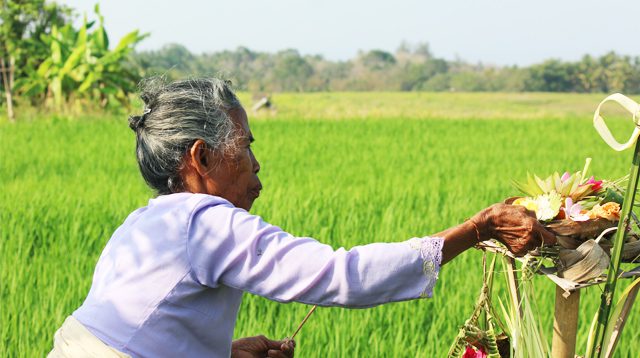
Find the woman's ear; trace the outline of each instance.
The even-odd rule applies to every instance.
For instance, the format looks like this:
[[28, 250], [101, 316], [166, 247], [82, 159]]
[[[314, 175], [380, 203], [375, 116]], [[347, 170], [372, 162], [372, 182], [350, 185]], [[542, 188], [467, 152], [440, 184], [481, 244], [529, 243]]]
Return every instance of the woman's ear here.
[[212, 186], [212, 180], [215, 160], [213, 151], [209, 150], [206, 143], [200, 139], [195, 141], [187, 151], [184, 156], [183, 162], [180, 169], [180, 176], [182, 180], [183, 187], [185, 191], [195, 193], [205, 193], [214, 195], [215, 191], [215, 185]]
[[201, 165], [206, 168], [208, 166], [207, 163], [208, 162], [207, 158], [207, 154], [206, 145], [204, 145], [199, 152], [199, 160]]
[[211, 162], [208, 157], [210, 155], [210, 151], [207, 150], [207, 144], [201, 139], [197, 139], [194, 143], [189, 150], [189, 158], [188, 162], [197, 173], [201, 176], [205, 176], [212, 169], [208, 166]]

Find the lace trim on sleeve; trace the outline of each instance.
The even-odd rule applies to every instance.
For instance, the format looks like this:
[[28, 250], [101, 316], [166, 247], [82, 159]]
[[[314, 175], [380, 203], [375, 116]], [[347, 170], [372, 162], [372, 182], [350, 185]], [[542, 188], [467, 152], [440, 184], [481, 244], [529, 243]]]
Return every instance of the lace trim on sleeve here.
[[442, 256], [443, 238], [435, 237], [426, 237], [422, 238], [414, 238], [408, 241], [411, 247], [419, 251], [423, 262], [423, 270], [426, 280], [426, 286], [421, 295], [421, 297], [432, 297], [434, 287], [438, 277], [442, 260]]

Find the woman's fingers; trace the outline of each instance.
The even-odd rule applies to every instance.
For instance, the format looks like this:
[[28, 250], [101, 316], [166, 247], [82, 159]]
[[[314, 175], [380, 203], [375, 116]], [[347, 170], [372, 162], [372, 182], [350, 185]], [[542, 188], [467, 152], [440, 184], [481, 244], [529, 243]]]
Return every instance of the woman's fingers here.
[[540, 226], [539, 233], [540, 231], [542, 237], [543, 245], [551, 245], [556, 243], [557, 241], [556, 236], [545, 228], [542, 224], [538, 223], [539, 228]]
[[555, 235], [544, 228], [537, 219], [534, 211], [529, 210], [522, 206], [503, 204], [494, 204], [475, 215], [472, 219], [474, 223], [478, 227], [480, 232], [484, 234], [486, 238], [494, 238], [506, 245], [511, 252], [518, 256], [526, 254], [527, 252], [543, 245], [549, 245], [555, 243], [556, 239]]
[[554, 234], [545, 229], [543, 225], [535, 218], [535, 214], [527, 210], [526, 217], [521, 217], [525, 231], [521, 233], [523, 239], [527, 244], [522, 245], [524, 250], [513, 253], [524, 255], [529, 251], [541, 246], [554, 244], [556, 242], [556, 238]]
[[267, 352], [267, 356], [273, 358], [293, 358], [294, 356], [295, 342], [292, 340], [285, 340], [280, 343], [279, 350], [272, 349]]
[[285, 342], [281, 345], [280, 350], [284, 353], [286, 357], [292, 358], [294, 357], [295, 341], [291, 340], [285, 340]]
[[293, 354], [289, 355], [280, 350], [269, 350], [267, 353], [267, 357], [272, 358], [289, 358], [293, 357]]
[[524, 207], [521, 207], [525, 209], [524, 212], [527, 216], [531, 217], [536, 219], [537, 222], [537, 217], [535, 211], [530, 210]]
[[269, 349], [266, 355], [271, 358], [294, 358], [295, 341], [288, 338], [280, 341], [271, 341], [269, 344]]
[[295, 341], [291, 340], [285, 340], [285, 342], [281, 345], [280, 349], [284, 352], [286, 353], [289, 352], [293, 352], [295, 347]]

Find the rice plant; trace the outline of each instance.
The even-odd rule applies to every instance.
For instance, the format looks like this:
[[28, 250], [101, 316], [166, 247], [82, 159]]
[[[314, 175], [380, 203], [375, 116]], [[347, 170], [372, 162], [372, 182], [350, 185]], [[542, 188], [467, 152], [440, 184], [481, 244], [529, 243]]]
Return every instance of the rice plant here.
[[[346, 94], [334, 107], [331, 100], [317, 100], [324, 95], [282, 95], [277, 113], [250, 120], [265, 188], [253, 211], [295, 235], [315, 237], [336, 247], [350, 247], [376, 241], [399, 241], [436, 232], [459, 222], [486, 206], [514, 194], [510, 181], [528, 170], [542, 173], [582, 166], [585, 156], [594, 158], [590, 172], [595, 175], [621, 176], [627, 172], [628, 158], [613, 154], [592, 130], [587, 103], [595, 103], [589, 96], [544, 94], [529, 97], [495, 94], [461, 95], [399, 94]], [[0, 122], [0, 357], [41, 357], [51, 348], [53, 333], [65, 317], [81, 304], [90, 286], [94, 265], [112, 232], [132, 210], [144, 205], [152, 195], [139, 176], [134, 157], [134, 137], [123, 117], [94, 120], [47, 117], [14, 125]], [[296, 337], [298, 357], [444, 357], [460, 326], [473, 308], [482, 280], [482, 253], [472, 249], [443, 267], [433, 298], [397, 303], [364, 310], [319, 307]], [[247, 294], [240, 309], [235, 337], [262, 334], [279, 339], [292, 333], [310, 308], [302, 304], [280, 304]], [[540, 328], [551, 338], [554, 288], [545, 278], [533, 277], [537, 289], [531, 294], [538, 307]], [[592, 290], [582, 294], [578, 346], [585, 347], [590, 324], [599, 301], [599, 292]], [[635, 356], [640, 344], [640, 331], [625, 329], [617, 350], [620, 357]], [[640, 326], [637, 307], [626, 322], [629, 327]], [[494, 284], [495, 294], [506, 295], [505, 283], [497, 279]], [[612, 122], [617, 129], [626, 129], [626, 122]], [[377, 112], [371, 110], [380, 102], [386, 105]], [[552, 108], [566, 108], [558, 117]], [[402, 105], [425, 106], [405, 109]]]

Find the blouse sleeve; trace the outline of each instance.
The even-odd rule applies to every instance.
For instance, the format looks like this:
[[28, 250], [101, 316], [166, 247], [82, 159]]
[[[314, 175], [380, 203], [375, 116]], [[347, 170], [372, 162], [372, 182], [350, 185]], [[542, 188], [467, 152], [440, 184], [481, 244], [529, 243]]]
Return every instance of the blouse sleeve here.
[[224, 285], [250, 292], [280, 302], [298, 302], [325, 306], [368, 307], [390, 302], [407, 300], [431, 296], [440, 268], [443, 240], [439, 238], [423, 237], [395, 243], [375, 243], [354, 247], [349, 250], [342, 248], [336, 250], [309, 237], [296, 237], [244, 210], [227, 205], [218, 205], [200, 210], [193, 215], [188, 232], [187, 250], [194, 275], [201, 284], [212, 287]]

